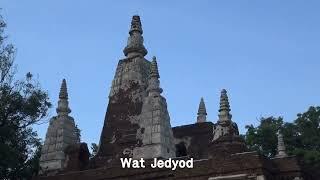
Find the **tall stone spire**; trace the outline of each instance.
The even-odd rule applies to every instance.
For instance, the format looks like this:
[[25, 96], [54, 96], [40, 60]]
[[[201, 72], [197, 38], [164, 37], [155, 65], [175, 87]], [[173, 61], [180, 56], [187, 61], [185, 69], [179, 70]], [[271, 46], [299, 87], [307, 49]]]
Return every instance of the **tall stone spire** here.
[[150, 94], [157, 95], [159, 96], [162, 92], [163, 91], [161, 87], [160, 89], [160, 83], [159, 79], [160, 77], [158, 69], [157, 61], [155, 56], [153, 56], [151, 64], [150, 74], [150, 78], [148, 84], [147, 92]]
[[232, 115], [230, 113], [231, 109], [230, 108], [229, 102], [227, 94], [227, 92], [224, 88], [221, 92], [220, 100], [220, 104], [219, 115], [218, 114], [219, 118], [219, 121], [231, 121]]
[[[119, 60], [112, 83], [109, 95], [109, 102], [100, 139], [99, 150], [96, 157], [94, 160], [98, 167], [103, 166], [117, 160], [113, 157], [127, 157], [132, 156], [132, 152], [135, 147], [140, 147], [137, 136], [142, 132], [138, 131], [140, 127], [140, 117], [144, 101], [148, 94], [159, 94], [161, 91], [157, 84], [158, 80], [154, 77], [150, 78], [151, 62], [144, 57], [147, 53], [147, 51], [143, 45], [142, 28], [139, 16], [133, 16], [129, 33], [128, 43], [124, 50], [125, 58], [120, 60]], [[154, 85], [150, 85], [149, 88], [150, 92], [146, 92], [150, 81], [152, 81]], [[122, 137], [118, 137], [120, 133]]]
[[60, 90], [59, 97], [58, 106], [56, 110], [59, 116], [60, 115], [68, 115], [71, 111], [69, 107], [68, 96], [66, 80], [64, 79], [63, 79]]
[[222, 89], [220, 97], [220, 107], [218, 116], [219, 118], [216, 124], [215, 125], [213, 135], [214, 133], [213, 141], [216, 140], [221, 137], [227, 135], [235, 136], [239, 135], [237, 124], [235, 123], [231, 120], [232, 116], [230, 113], [231, 110], [230, 107], [226, 89]]
[[151, 68], [150, 75], [151, 77], [155, 77], [155, 78], [159, 79], [160, 77], [158, 69], [157, 60], [156, 62], [156, 57], [154, 56], [152, 57]]
[[66, 81], [67, 80], [63, 79], [60, 90], [59, 97], [58, 106], [56, 110], [58, 115], [51, 118], [50, 123], [48, 127], [44, 144], [41, 151], [40, 164], [41, 169], [42, 169], [40, 173], [45, 174], [49, 173], [50, 174], [54, 174], [58, 172], [63, 169], [66, 158], [64, 151], [66, 147], [80, 143], [80, 138], [77, 132], [74, 120], [69, 114], [71, 111], [68, 105], [68, 95]]
[[167, 109], [167, 105], [166, 100], [161, 94], [163, 90], [160, 88], [159, 73], [156, 58], [154, 56], [150, 66], [150, 72], [147, 91], [148, 95], [143, 102], [142, 111], [140, 117], [140, 128], [138, 136], [142, 143], [141, 147], [136, 147], [133, 151], [133, 158], [138, 159], [143, 158], [147, 159], [158, 158], [170, 158], [175, 157], [175, 148], [173, 134], [170, 122], [170, 117]]
[[283, 136], [279, 130], [278, 133], [278, 142], [277, 149], [277, 153], [276, 157], [279, 158], [287, 157], [286, 150], [283, 138]]
[[142, 26], [141, 23], [140, 18], [138, 15], [134, 15], [132, 18], [130, 32], [129, 30], [129, 35], [130, 35], [128, 39], [127, 45], [124, 49], [123, 51], [126, 57], [132, 57], [138, 55], [145, 56], [147, 53], [147, 51], [143, 44], [144, 39], [143, 38], [142, 34], [143, 34]]
[[205, 99], [201, 98], [199, 106], [197, 116], [198, 114], [197, 119], [197, 123], [206, 122], [206, 114], [207, 116], [206, 107], [204, 101], [204, 100]]
[[66, 80], [64, 79], [63, 78], [62, 83], [60, 88], [59, 97], [61, 99], [68, 99], [68, 95], [67, 88]]

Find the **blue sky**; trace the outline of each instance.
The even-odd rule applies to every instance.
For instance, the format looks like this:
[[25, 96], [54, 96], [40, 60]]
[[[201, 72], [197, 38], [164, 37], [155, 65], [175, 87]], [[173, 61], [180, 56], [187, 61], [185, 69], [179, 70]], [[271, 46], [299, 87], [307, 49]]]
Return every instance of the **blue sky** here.
[[[238, 123], [241, 133], [245, 132], [245, 124], [258, 124], [258, 119], [263, 116], [283, 116], [286, 122], [294, 120], [297, 113], [305, 111], [310, 105], [320, 105], [320, 83], [319, 79], [320, 59], [320, 46], [319, 1], [248, 1], [212, 1], [208, 0], [190, 1], [129, 1], [104, 1], [100, 0], [84, 1], [72, 1], [58, 0], [52, 1], [34, 0], [30, 1], [0, 0], [1, 13], [8, 23], [7, 33], [10, 40], [18, 49], [16, 60], [20, 79], [28, 70], [38, 76], [43, 89], [47, 90], [54, 105], [50, 112], [50, 116], [54, 115], [62, 77], [67, 79], [72, 115], [82, 131], [82, 140], [88, 143], [99, 141], [108, 101], [108, 96], [118, 60], [124, 57], [122, 51], [126, 44], [132, 15], [139, 14], [143, 23], [145, 46], [149, 52], [146, 57], [150, 60], [153, 55], [157, 56], [161, 79], [161, 85], [168, 103], [172, 126], [194, 123], [200, 98], [204, 96], [210, 121], [216, 122], [219, 104], [220, 89], [225, 88], [228, 92], [234, 121]], [[48, 123], [35, 127], [43, 139]]]

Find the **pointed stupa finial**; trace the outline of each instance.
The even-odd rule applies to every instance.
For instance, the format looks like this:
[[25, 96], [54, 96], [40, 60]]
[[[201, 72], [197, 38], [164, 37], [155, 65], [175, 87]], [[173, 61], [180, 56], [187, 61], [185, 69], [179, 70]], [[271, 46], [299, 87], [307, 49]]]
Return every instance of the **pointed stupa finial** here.
[[132, 18], [130, 32], [129, 30], [129, 34], [131, 34], [135, 31], [140, 32], [138, 33], [143, 34], [142, 26], [141, 22], [140, 17], [139, 15], [134, 15]]
[[151, 67], [150, 76], [158, 78], [160, 78], [159, 71], [158, 72], [158, 67], [157, 63], [156, 58], [154, 55], [152, 58]]
[[278, 136], [277, 152], [277, 153], [276, 157], [279, 158], [287, 157], [285, 144], [284, 143], [283, 136], [281, 132], [280, 131], [279, 129], [278, 133], [277, 137]]
[[62, 99], [68, 99], [68, 95], [66, 81], [67, 80], [63, 79], [60, 90], [59, 94], [59, 98]]
[[66, 80], [64, 79], [63, 78], [59, 94], [59, 97], [58, 106], [56, 110], [59, 116], [60, 115], [68, 115], [71, 111], [68, 105], [68, 96]]
[[197, 123], [206, 122], [206, 115], [207, 115], [205, 103], [203, 98], [201, 98], [199, 106], [197, 116], [198, 114], [197, 119]]
[[140, 18], [138, 15], [134, 15], [132, 18], [130, 31], [129, 32], [130, 35], [128, 39], [127, 45], [124, 49], [123, 51], [125, 55], [125, 56], [130, 57], [137, 55], [145, 56], [147, 53], [147, 51], [143, 44], [143, 38], [142, 34], [143, 34], [142, 26]]
[[160, 77], [158, 68], [157, 61], [155, 56], [153, 56], [153, 59], [150, 65], [150, 78], [149, 78], [147, 91], [149, 94], [150, 95], [154, 95], [158, 96], [159, 95], [163, 92], [162, 88], [160, 88], [160, 83], [159, 79]]
[[229, 102], [227, 94], [227, 91], [224, 89], [222, 89], [220, 98], [220, 102], [219, 117], [219, 121], [231, 121], [232, 115], [230, 113], [231, 109], [230, 108]]

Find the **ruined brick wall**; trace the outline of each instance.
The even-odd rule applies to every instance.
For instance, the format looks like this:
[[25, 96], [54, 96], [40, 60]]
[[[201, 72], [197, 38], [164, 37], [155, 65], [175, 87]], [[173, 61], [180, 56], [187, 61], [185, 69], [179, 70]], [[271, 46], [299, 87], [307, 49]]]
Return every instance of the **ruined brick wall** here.
[[184, 156], [183, 152], [179, 152], [180, 151], [184, 151], [180, 149], [186, 147], [186, 155], [192, 157], [196, 159], [203, 159], [208, 157], [208, 147], [213, 137], [213, 123], [211, 122], [202, 122], [204, 123], [199, 123], [181, 126], [176, 127], [172, 128], [175, 140], [176, 147], [178, 152], [177, 156]]

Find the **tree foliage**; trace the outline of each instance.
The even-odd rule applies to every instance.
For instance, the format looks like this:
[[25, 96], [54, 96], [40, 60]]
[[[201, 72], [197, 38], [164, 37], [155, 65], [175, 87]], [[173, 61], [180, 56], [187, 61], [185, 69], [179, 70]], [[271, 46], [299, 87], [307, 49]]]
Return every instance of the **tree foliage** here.
[[290, 128], [286, 135], [288, 136], [292, 134], [294, 138], [288, 138], [288, 144], [291, 145], [290, 150], [292, 154], [304, 157], [305, 161], [309, 164], [318, 166], [320, 169], [320, 107], [309, 107], [308, 111], [298, 115], [297, 119], [294, 122], [294, 127]]
[[90, 154], [90, 158], [94, 157], [97, 153], [99, 148], [99, 146], [95, 143], [91, 143], [91, 149], [92, 153]]
[[40, 152], [40, 140], [37, 136], [36, 132], [32, 129], [32, 125], [36, 124], [47, 115], [48, 108], [52, 105], [49, 101], [47, 92], [43, 91], [40, 87], [39, 83], [34, 79], [31, 73], [27, 73], [25, 78], [21, 80], [17, 80], [16, 76], [16, 67], [14, 64], [14, 59], [16, 50], [14, 46], [5, 42], [6, 38], [4, 31], [6, 24], [0, 15], [0, 179], [30, 179], [33, 173], [37, 173], [37, 162]]
[[306, 112], [298, 114], [296, 119], [292, 123], [286, 122], [285, 124], [281, 118], [273, 118], [275, 117], [262, 118], [259, 125], [256, 128], [252, 125], [246, 126], [247, 130], [246, 137], [245, 137], [248, 147], [252, 150], [256, 150], [267, 156], [272, 157], [276, 154], [277, 148], [277, 138], [276, 133], [279, 129], [282, 132], [288, 155], [295, 155], [303, 158], [306, 164], [311, 167], [316, 168], [320, 168], [320, 107], [315, 107], [311, 106]]
[[246, 142], [250, 150], [255, 150], [260, 152], [266, 156], [271, 157], [275, 156], [276, 154], [277, 142], [277, 132], [283, 123], [283, 119], [281, 117], [277, 118], [271, 117], [267, 117], [269, 118], [261, 118], [259, 126], [255, 127], [253, 125], [247, 126], [246, 125], [247, 130], [246, 137]]

